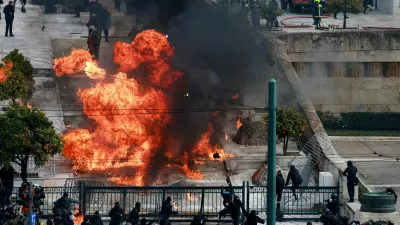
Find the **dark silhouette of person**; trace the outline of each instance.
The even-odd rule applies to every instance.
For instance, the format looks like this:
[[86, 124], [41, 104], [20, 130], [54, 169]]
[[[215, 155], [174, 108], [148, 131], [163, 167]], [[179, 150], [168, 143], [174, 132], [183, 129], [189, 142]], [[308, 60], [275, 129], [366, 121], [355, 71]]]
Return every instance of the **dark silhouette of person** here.
[[120, 206], [119, 202], [115, 202], [115, 203], [114, 207], [110, 210], [109, 215], [109, 216], [111, 219], [112, 220], [108, 223], [111, 225], [120, 225], [122, 221], [124, 215], [124, 211]]
[[14, 172], [15, 172], [14, 168], [10, 165], [11, 166], [4, 166], [0, 171], [0, 176], [1, 182], [5, 189], [5, 203], [6, 205], [10, 205], [11, 204], [11, 200], [10, 197], [11, 197], [14, 185]]
[[90, 220], [90, 224], [93, 225], [103, 225], [103, 222], [100, 216], [99, 215], [99, 211], [95, 211], [94, 215], [92, 216], [91, 216]]
[[5, 14], [6, 26], [5, 36], [7, 37], [9, 33], [12, 38], [14, 36], [12, 30], [13, 22], [14, 18], [15, 8], [13, 4], [13, 1], [9, 1], [9, 3], [8, 5], [4, 7], [3, 13]]
[[172, 207], [171, 200], [172, 200], [170, 196], [168, 196], [164, 202], [163, 202], [160, 214], [160, 224], [161, 225], [161, 223], [168, 224], [169, 224], [169, 222], [168, 220], [172, 212]]
[[331, 194], [331, 198], [328, 200], [327, 207], [331, 213], [335, 216], [337, 215], [338, 211], [338, 203], [337, 205], [338, 198], [336, 194]]
[[98, 22], [99, 28], [99, 33], [101, 37], [102, 33], [103, 31], [104, 33], [105, 41], [108, 42], [109, 33], [109, 29], [111, 25], [111, 14], [103, 7], [99, 4], [101, 7], [99, 10], [98, 15], [99, 13], [99, 24]]
[[358, 186], [358, 180], [357, 175], [356, 177], [358, 171], [356, 167], [353, 166], [353, 162], [348, 160], [347, 165], [348, 166], [343, 173], [343, 175], [347, 177], [347, 188], [350, 199], [349, 203], [350, 202], [354, 202], [354, 189], [357, 184]]
[[228, 211], [231, 216], [233, 225], [239, 225], [240, 219], [241, 208], [242, 209], [243, 209], [243, 205], [238, 196], [234, 196], [234, 198], [232, 202], [228, 204]]
[[397, 199], [398, 197], [396, 193], [393, 188], [387, 188], [386, 191], [386, 193], [389, 193], [394, 195], [395, 199], [395, 203], [397, 203]]
[[221, 217], [226, 216], [224, 215], [228, 214], [228, 205], [232, 203], [233, 190], [231, 186], [229, 188], [225, 188], [221, 187], [221, 196], [223, 197], [223, 201], [224, 209], [223, 209], [219, 212], [218, 213], [218, 221], [222, 220], [221, 219]]
[[246, 218], [246, 222], [245, 225], [257, 225], [259, 223], [264, 224], [265, 222], [265, 221], [256, 215], [256, 211], [254, 210], [250, 211], [250, 213], [249, 213], [243, 208], [242, 207], [242, 211]]
[[131, 223], [133, 225], [139, 225], [139, 216], [141, 204], [140, 202], [136, 202], [135, 205], [135, 206], [132, 210], [128, 215], [127, 221]]
[[285, 186], [288, 186], [290, 180], [291, 182], [292, 180], [292, 192], [294, 197], [295, 195], [295, 200], [299, 199], [298, 198], [296, 194], [296, 188], [297, 188], [301, 185], [303, 181], [299, 172], [295, 167], [294, 165], [290, 165], [290, 170], [286, 181]]
[[99, 59], [99, 54], [101, 38], [98, 30], [93, 26], [91, 26], [89, 30], [89, 35], [87, 41], [88, 46], [90, 54], [97, 60]]
[[82, 221], [81, 225], [92, 225], [90, 222], [90, 217], [89, 216], [85, 216], [83, 222]]
[[331, 212], [330, 213], [329, 209], [325, 209], [324, 213], [322, 214], [320, 218], [320, 222], [324, 224], [322, 225], [340, 225], [340, 223], [337, 218], [335, 218]]
[[283, 190], [283, 189], [285, 185], [285, 181], [283, 177], [282, 172], [280, 170], [277, 172], [276, 179], [276, 188], [277, 204], [276, 209], [279, 210], [280, 210], [280, 202], [282, 198]]

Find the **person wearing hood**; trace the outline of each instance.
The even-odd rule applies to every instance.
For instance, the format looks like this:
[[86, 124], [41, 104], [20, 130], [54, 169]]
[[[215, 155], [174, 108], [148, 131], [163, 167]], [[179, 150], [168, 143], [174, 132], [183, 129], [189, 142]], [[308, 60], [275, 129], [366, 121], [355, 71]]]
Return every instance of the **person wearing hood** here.
[[136, 202], [135, 205], [135, 206], [132, 210], [128, 215], [127, 221], [131, 223], [133, 225], [139, 225], [139, 216], [141, 204], [140, 202]]
[[280, 170], [277, 172], [276, 179], [276, 189], [277, 203], [276, 210], [280, 210], [280, 202], [282, 197], [284, 185], [285, 185], [285, 181], [283, 177], [282, 172]]
[[357, 175], [356, 177], [358, 171], [356, 167], [353, 166], [353, 162], [352, 161], [348, 161], [347, 163], [347, 167], [343, 173], [343, 175], [347, 177], [347, 188], [350, 199], [349, 203], [350, 202], [354, 202], [354, 189], [357, 184], [358, 186], [358, 180]]
[[395, 198], [395, 203], [397, 203], [398, 196], [397, 195], [393, 188], [387, 188], [386, 191], [386, 193], [393, 194]]
[[292, 182], [292, 188], [293, 196], [295, 196], [295, 200], [297, 200], [298, 199], [296, 193], [296, 188], [297, 188], [301, 185], [303, 181], [301, 176], [299, 172], [295, 167], [294, 165], [290, 165], [290, 171], [289, 171], [285, 185], [286, 186], [288, 186], [290, 179]]
[[103, 225], [102, 219], [101, 218], [99, 214], [99, 211], [95, 211], [94, 215], [90, 217], [90, 224], [93, 225]]
[[120, 225], [122, 221], [124, 215], [124, 211], [120, 206], [119, 202], [115, 202], [115, 204], [114, 208], [111, 209], [109, 213], [109, 217], [111, 218], [110, 225]]

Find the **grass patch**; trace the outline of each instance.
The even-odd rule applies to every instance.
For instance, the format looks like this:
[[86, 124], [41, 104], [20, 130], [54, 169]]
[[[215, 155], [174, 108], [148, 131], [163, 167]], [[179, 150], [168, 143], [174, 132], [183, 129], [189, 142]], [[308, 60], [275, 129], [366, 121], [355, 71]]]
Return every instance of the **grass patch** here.
[[326, 133], [327, 132], [329, 136], [400, 136], [400, 131], [396, 131], [392, 130], [393, 131], [377, 130], [353, 130], [333, 129], [326, 129]]

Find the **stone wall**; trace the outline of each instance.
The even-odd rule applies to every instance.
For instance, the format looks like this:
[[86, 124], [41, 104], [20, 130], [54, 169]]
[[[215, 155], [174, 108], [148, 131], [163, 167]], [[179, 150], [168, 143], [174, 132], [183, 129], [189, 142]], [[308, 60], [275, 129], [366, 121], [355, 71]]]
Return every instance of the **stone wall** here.
[[302, 85], [317, 111], [337, 113], [346, 112], [400, 112], [400, 31], [389, 30], [380, 32], [356, 30], [357, 31], [328, 32], [324, 33], [276, 34], [279, 39], [287, 43], [287, 54], [295, 69]]

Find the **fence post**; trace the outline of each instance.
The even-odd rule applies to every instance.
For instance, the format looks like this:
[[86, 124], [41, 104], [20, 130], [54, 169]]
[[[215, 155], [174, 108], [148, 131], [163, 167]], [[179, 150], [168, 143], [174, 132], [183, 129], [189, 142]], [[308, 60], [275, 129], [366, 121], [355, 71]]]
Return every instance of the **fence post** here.
[[[124, 187], [123, 196], [123, 210], [127, 211], [125, 210], [127, 210], [126, 206], [127, 208], [126, 203], [126, 199], [127, 193], [125, 192], [127, 192], [125, 188]], [[129, 208], [128, 211], [130, 210]]]
[[249, 212], [249, 208], [250, 194], [250, 190], [249, 181], [247, 181], [247, 194], [246, 201], [247, 199], [246, 204], [247, 212]]
[[84, 182], [79, 182], [79, 213], [82, 214], [82, 210], [83, 206], [82, 208], [83, 196], [83, 186]]
[[87, 190], [86, 183], [83, 183], [83, 195], [82, 197], [83, 201], [82, 205], [83, 205], [82, 209], [83, 213], [83, 215], [86, 215], [87, 209], [86, 211], [86, 207], [87, 203], [86, 205], [87, 194]]
[[338, 214], [340, 217], [340, 181], [338, 181], [337, 184], [337, 188], [336, 192], [337, 198], [337, 207], [336, 205]]
[[244, 205], [246, 202], [245, 196], [246, 198], [245, 192], [246, 188], [245, 181], [243, 181], [242, 186], [242, 202], [243, 200], [242, 204]]
[[205, 191], [204, 193], [204, 188], [202, 188], [201, 200], [200, 215], [203, 215], [204, 213], [204, 195]]

